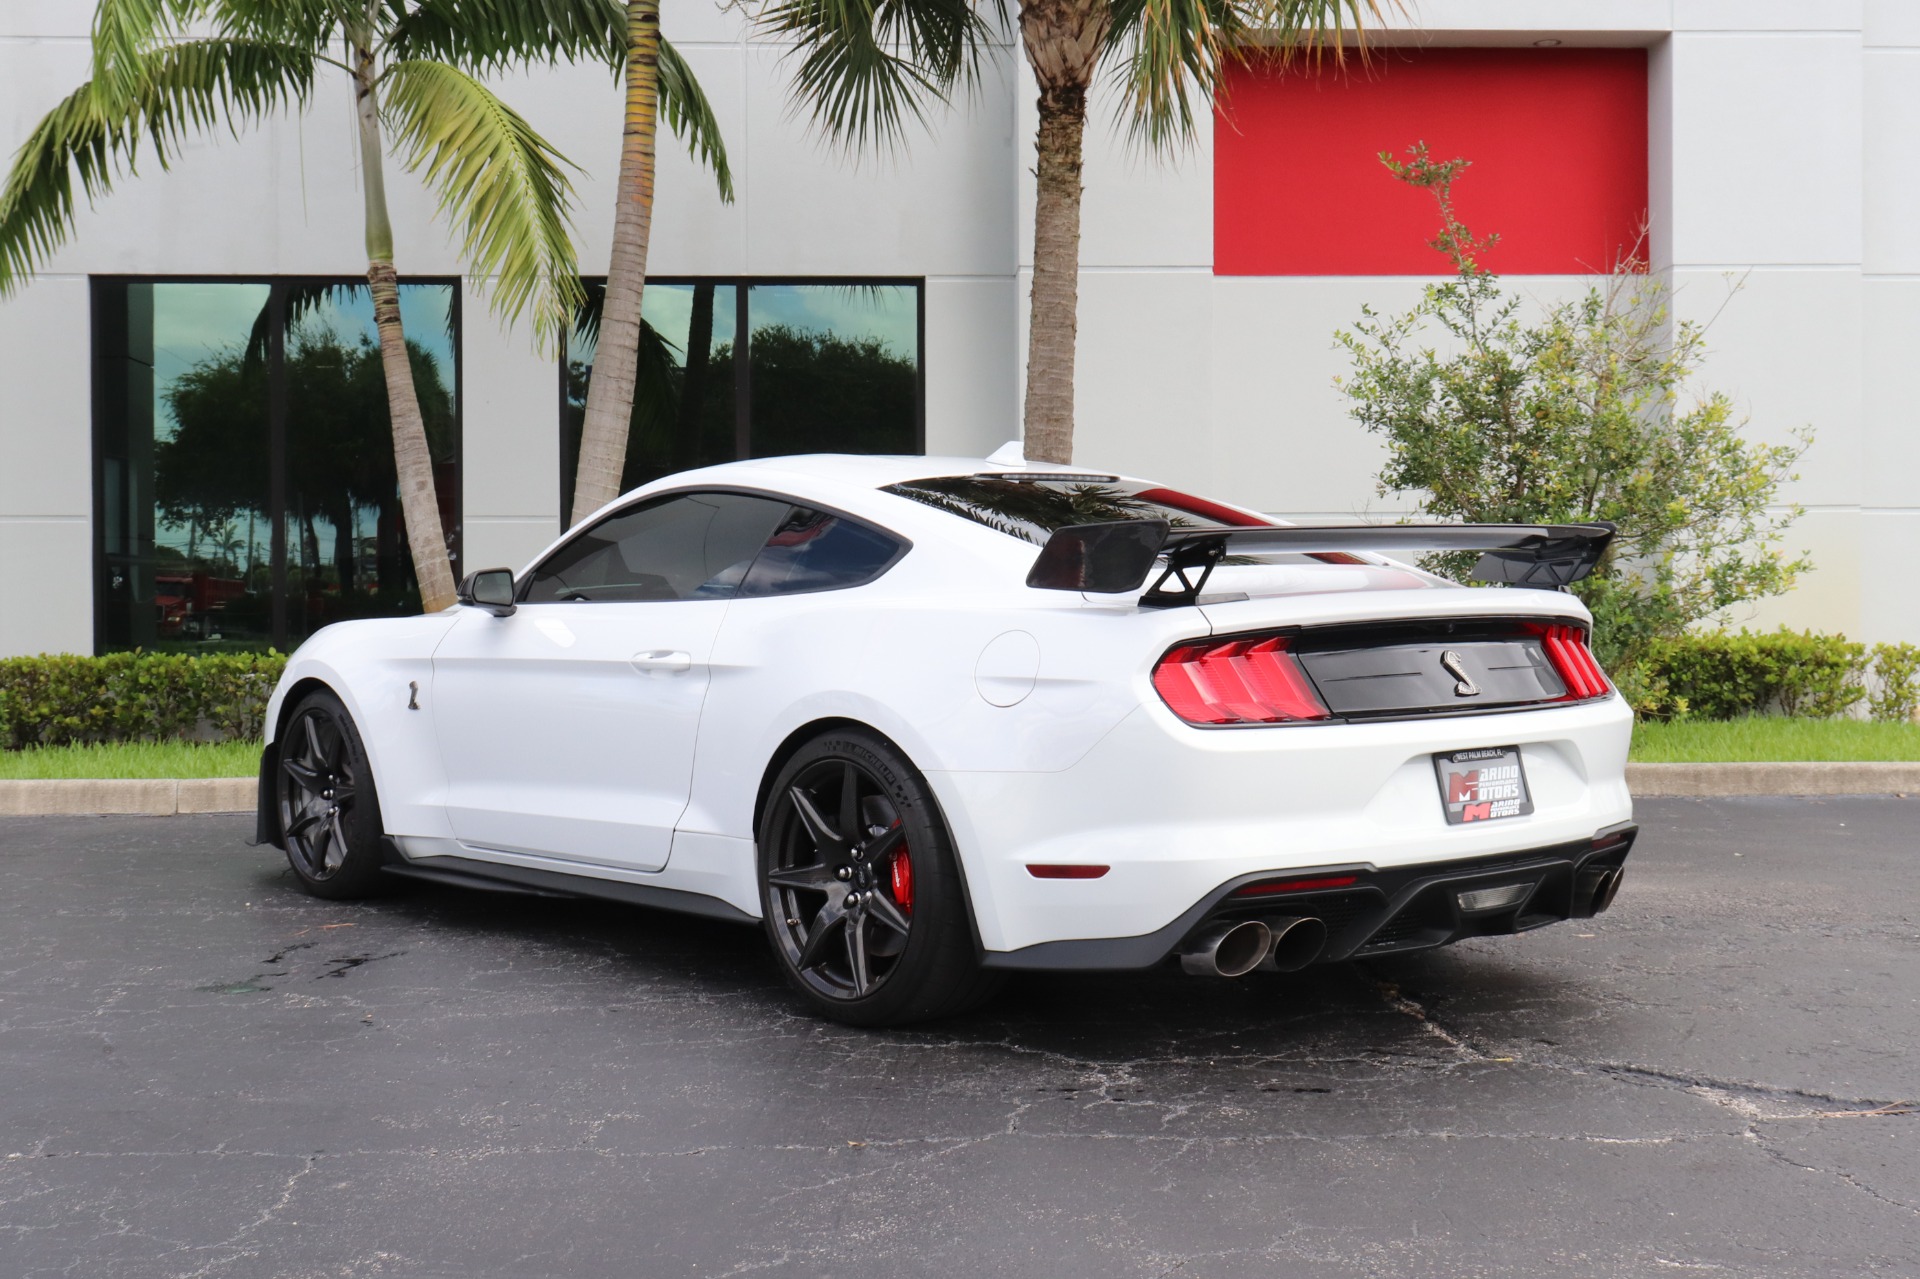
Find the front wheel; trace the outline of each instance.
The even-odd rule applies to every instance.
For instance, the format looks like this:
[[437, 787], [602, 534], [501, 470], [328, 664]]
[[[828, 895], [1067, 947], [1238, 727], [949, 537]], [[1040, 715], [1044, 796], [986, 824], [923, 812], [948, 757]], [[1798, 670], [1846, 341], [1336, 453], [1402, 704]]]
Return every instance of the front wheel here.
[[300, 700], [278, 741], [277, 805], [280, 828], [289, 864], [304, 889], [314, 896], [337, 900], [368, 896], [384, 886], [380, 841], [383, 834], [377, 796], [363, 743], [344, 704], [330, 692], [317, 691]]
[[870, 733], [849, 729], [824, 735], [796, 752], [776, 777], [758, 835], [758, 862], [765, 925], [786, 978], [811, 1007], [832, 1019], [855, 1025], [894, 1025], [952, 1014], [984, 999], [998, 982], [976, 964], [965, 895], [950, 841], [925, 779], [890, 744]]

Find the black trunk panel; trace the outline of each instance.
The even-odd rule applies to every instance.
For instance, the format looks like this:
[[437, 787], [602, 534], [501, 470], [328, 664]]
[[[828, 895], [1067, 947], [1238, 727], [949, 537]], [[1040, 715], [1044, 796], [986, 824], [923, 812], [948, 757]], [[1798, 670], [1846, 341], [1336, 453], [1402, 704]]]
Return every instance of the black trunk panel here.
[[1420, 628], [1388, 627], [1371, 634], [1327, 633], [1301, 636], [1292, 649], [1334, 716], [1358, 716], [1458, 712], [1553, 701], [1569, 691], [1553, 667], [1539, 637], [1515, 626], [1428, 624]]

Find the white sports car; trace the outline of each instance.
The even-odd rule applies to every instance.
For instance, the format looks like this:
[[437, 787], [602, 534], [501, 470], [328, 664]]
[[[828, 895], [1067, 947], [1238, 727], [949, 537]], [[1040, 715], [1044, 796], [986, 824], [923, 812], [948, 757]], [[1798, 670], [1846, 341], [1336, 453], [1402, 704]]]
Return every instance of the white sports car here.
[[[433, 615], [327, 626], [295, 652], [268, 709], [257, 837], [284, 849], [301, 884], [322, 897], [364, 895], [395, 874], [475, 886], [613, 898], [762, 925], [792, 986], [814, 1009], [852, 1024], [891, 1024], [949, 1013], [983, 998], [1006, 969], [1142, 969], [1175, 959], [1192, 972], [1232, 976], [1408, 950], [1594, 915], [1610, 905], [1635, 833], [1624, 773], [1632, 716], [1588, 653], [1589, 614], [1560, 587], [1590, 571], [1612, 533], [1608, 525], [1297, 526], [1130, 478], [996, 459], [810, 455], [741, 462], [671, 476], [627, 494], [558, 540], [525, 570], [473, 573], [457, 606]], [[1474, 575], [1506, 586], [1467, 590], [1379, 552], [1484, 550]]]

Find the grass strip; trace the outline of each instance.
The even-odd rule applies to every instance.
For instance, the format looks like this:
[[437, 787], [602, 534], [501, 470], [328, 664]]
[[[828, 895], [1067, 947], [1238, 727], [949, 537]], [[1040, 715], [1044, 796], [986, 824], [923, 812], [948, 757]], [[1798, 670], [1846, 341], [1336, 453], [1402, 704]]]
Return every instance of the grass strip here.
[[183, 779], [257, 776], [261, 745], [248, 741], [200, 743], [173, 741], [62, 746], [0, 751], [0, 780], [51, 779]]
[[1771, 716], [1720, 721], [1640, 722], [1634, 728], [1631, 757], [1635, 762], [1666, 763], [1809, 761], [1867, 762], [1880, 761], [1920, 761], [1920, 724], [1875, 722], [1840, 719], [1818, 720]]

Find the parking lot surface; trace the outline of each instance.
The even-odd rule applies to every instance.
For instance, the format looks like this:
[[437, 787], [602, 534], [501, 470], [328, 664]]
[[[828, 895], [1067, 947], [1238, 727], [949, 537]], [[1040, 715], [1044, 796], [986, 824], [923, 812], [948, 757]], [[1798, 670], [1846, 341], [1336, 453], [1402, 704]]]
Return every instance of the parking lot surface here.
[[1148, 1276], [1909, 1276], [1920, 1273], [1920, 1116], [1899, 1103], [1920, 1100], [1920, 799], [1643, 801], [1645, 833], [1609, 915], [1414, 957], [1233, 982], [1154, 974], [1022, 977], [980, 1014], [908, 1032], [849, 1031], [799, 1014], [755, 931], [637, 909], [423, 887], [368, 904], [327, 904], [301, 895], [274, 850], [246, 848], [243, 817], [0, 819], [0, 1271], [8, 1279], [192, 1276]]

